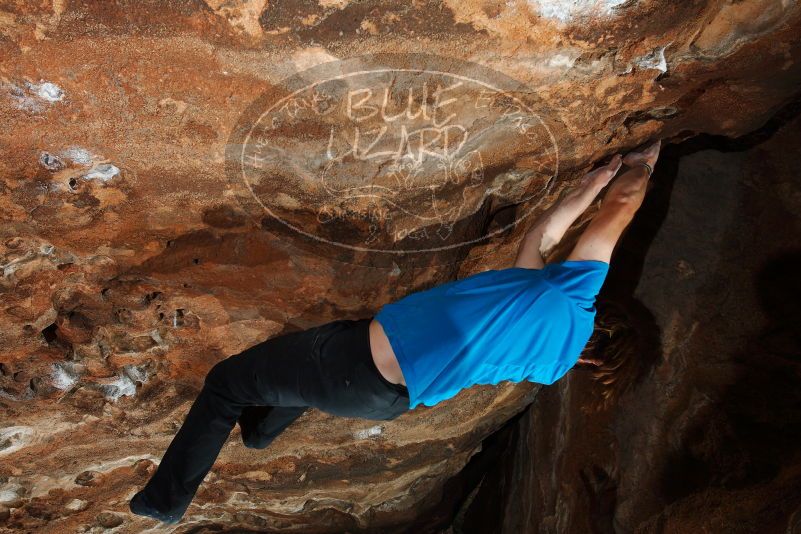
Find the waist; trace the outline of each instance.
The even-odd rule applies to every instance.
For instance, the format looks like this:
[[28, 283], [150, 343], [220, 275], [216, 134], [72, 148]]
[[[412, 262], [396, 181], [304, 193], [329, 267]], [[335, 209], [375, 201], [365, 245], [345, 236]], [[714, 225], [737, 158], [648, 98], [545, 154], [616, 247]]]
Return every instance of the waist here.
[[379, 371], [386, 380], [394, 384], [406, 385], [405, 379], [402, 373], [400, 366], [389, 341], [381, 325], [377, 320], [373, 319], [369, 324], [370, 342], [370, 347], [374, 362]]

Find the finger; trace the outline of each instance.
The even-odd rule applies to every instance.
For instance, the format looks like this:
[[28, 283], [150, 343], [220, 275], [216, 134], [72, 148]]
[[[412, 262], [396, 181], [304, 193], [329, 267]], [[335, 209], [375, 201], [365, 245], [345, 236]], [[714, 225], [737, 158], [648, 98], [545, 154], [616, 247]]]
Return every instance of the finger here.
[[652, 168], [655, 164], [658, 158], [661, 146], [661, 139], [657, 139], [656, 141], [648, 145], [633, 151], [628, 153], [623, 159], [623, 163], [630, 167], [638, 164], [645, 160]]
[[623, 159], [621, 155], [622, 154], [615, 154], [614, 159], [613, 157], [613, 162], [615, 162], [615, 170], [614, 168], [615, 174], [616, 174], [623, 164]]
[[646, 161], [652, 166], [655, 164], [660, 152], [661, 140], [657, 140], [656, 142], [651, 144], [643, 151], [643, 155]]
[[602, 185], [608, 184], [617, 173], [621, 167], [623, 163], [622, 157], [618, 154], [615, 154], [608, 164], [598, 169], [597, 171], [599, 179], [603, 181]]
[[623, 162], [620, 154], [615, 154], [609, 162], [591, 171], [585, 175], [585, 178], [591, 179], [602, 175], [605, 176], [609, 175], [609, 178], [613, 177], [620, 168]]

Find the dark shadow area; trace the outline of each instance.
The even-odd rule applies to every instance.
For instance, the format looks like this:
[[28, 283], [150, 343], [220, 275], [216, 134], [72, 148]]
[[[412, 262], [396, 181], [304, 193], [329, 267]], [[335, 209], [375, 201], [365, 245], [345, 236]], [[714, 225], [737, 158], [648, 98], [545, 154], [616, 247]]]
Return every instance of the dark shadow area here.
[[[663, 484], [659, 498], [667, 503], [709, 488], [738, 489], [772, 481], [798, 452], [801, 433], [801, 399], [798, 363], [801, 358], [801, 315], [797, 304], [801, 299], [801, 253], [796, 249], [773, 254], [769, 244], [758, 244], [758, 253], [768, 258], [754, 275], [754, 285], [769, 324], [732, 359], [740, 369], [738, 377], [708, 409], [710, 417], [694, 417], [690, 428], [683, 432], [665, 473], [658, 475]], [[653, 312], [634, 296], [643, 274], [646, 257], [667, 217], [682, 159], [700, 151], [745, 152], [763, 143], [801, 114], [801, 93], [789, 101], [758, 130], [734, 139], [704, 134], [664, 147], [643, 206], [616, 248], [609, 274], [598, 300], [599, 316], [611, 313], [627, 324], [634, 333], [637, 357], [626, 366], [615, 368], [608, 384], [614, 398], [644, 383], [662, 359], [661, 337]], [[503, 515], [529, 513], [537, 507], [524, 501], [536, 497], [527, 493], [540, 481], [519, 470], [535, 460], [523, 461], [521, 456], [534, 453], [526, 447], [534, 440], [525, 434], [538, 431], [527, 420], [529, 407], [520, 419], [527, 431], [519, 435], [472, 496], [465, 499], [464, 522], [453, 522], [454, 532], [477, 533], [508, 532], [504, 525], [518, 524]], [[579, 473], [581, 485], [575, 487], [587, 509], [582, 512], [590, 532], [604, 534], [619, 530], [615, 522], [619, 472], [589, 462]], [[801, 484], [773, 505], [777, 517], [788, 517], [801, 495]], [[744, 532], [759, 532], [758, 524], [744, 525]], [[686, 131], [676, 136], [679, 140], [695, 134]], [[726, 281], [725, 271], [714, 275]], [[709, 242], [710, 247], [717, 248], [721, 243]], [[578, 372], [595, 372], [590, 367]], [[530, 531], [537, 531], [536, 525], [529, 525]], [[760, 212], [755, 206], [748, 214]]]
[[[483, 440], [481, 444], [481, 451], [472, 456], [462, 471], [456, 476], [447, 481], [443, 489], [443, 498], [438, 504], [417, 518], [413, 525], [407, 525], [391, 531], [398, 534], [412, 532], [419, 534], [439, 534], [451, 524], [454, 528], [453, 532], [492, 532], [493, 525], [497, 525], [497, 519], [502, 513], [503, 501], [497, 500], [487, 505], [479, 515], [465, 514], [469, 500], [485, 488], [492, 492], [498, 491], [498, 484], [502, 482], [496, 475], [497, 467], [519, 439], [519, 422], [525, 410], [510, 419], [498, 430]], [[380, 532], [390, 532], [388, 529]]]
[[[798, 304], [801, 298], [801, 249], [780, 252], [766, 261], [754, 278], [754, 286], [767, 321], [758, 334], [752, 337], [742, 351], [733, 355], [731, 361], [737, 372], [736, 381], [724, 391], [684, 435], [682, 443], [669, 462], [669, 473], [664, 473], [662, 490], [667, 501], [672, 502], [709, 488], [736, 490], [772, 481], [798, 456], [801, 437], [801, 314]], [[801, 484], [797, 484], [794, 493], [787, 494], [774, 506], [786, 515], [792, 512], [789, 503], [801, 501]]]
[[[706, 134], [696, 135], [677, 144], [663, 145], [659, 160], [651, 179], [647, 196], [635, 219], [627, 229], [615, 250], [609, 274], [599, 297], [614, 300], [633, 293], [642, 275], [644, 260], [653, 240], [666, 217], [673, 188], [678, 173], [680, 159], [703, 150], [715, 150], [721, 152], [741, 152], [746, 151], [766, 141], [778, 130], [801, 114], [801, 92], [785, 104], [760, 128], [748, 134], [735, 138]], [[689, 132], [684, 132], [676, 136], [680, 138], [693, 134]]]

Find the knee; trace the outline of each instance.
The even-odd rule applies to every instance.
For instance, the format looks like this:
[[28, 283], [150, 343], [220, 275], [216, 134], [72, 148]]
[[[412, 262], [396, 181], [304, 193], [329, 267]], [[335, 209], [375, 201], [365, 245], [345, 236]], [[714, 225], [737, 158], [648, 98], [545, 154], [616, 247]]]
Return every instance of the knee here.
[[205, 377], [204, 384], [211, 386], [218, 386], [224, 383], [224, 380], [228, 374], [228, 370], [230, 366], [229, 358], [217, 362], [208, 372]]

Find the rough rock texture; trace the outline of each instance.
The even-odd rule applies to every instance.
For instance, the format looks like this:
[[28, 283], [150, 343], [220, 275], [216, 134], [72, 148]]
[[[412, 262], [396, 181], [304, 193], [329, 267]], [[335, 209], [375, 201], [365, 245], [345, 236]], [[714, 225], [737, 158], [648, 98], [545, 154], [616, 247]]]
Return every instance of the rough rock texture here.
[[[384, 303], [418, 289], [478, 271], [509, 266], [526, 223], [597, 160], [656, 136], [679, 140], [701, 133], [735, 137], [761, 126], [800, 87], [801, 9], [796, 2], [757, 0], [678, 3], [667, 1], [416, 2], [399, 4], [329, 0], [314, 2], [218, 1], [0, 2], [0, 338], [0, 522], [9, 531], [115, 530], [138, 533], [153, 523], [127, 514], [126, 501], [145, 480], [179, 425], [204, 375], [213, 363], [269, 336], [335, 319], [370, 316]], [[440, 244], [461, 246], [397, 255], [343, 248], [321, 253], [284, 230], [257, 205], [266, 201], [284, 209], [281, 215], [323, 234], [327, 228], [307, 198], [317, 190], [293, 168], [271, 183], [262, 175], [250, 200], [226, 168], [226, 145], [252, 101], [285, 97], [283, 80], [300, 70], [329, 61], [383, 52], [437, 54], [482, 65], [530, 87], [514, 95], [528, 98], [548, 133], [546, 158], [526, 158], [527, 148], [495, 134], [502, 123], [497, 114], [483, 120], [471, 105], [481, 94], [474, 88], [453, 106], [480, 142], [481, 167], [468, 160], [453, 181], [443, 180], [435, 167], [425, 167], [395, 192], [396, 233], [381, 233], [383, 246], [406, 250], [421, 230], [445, 230]], [[463, 468], [485, 438], [533, 400], [536, 386], [507, 384], [496, 387], [477, 386], [433, 408], [422, 407], [390, 423], [341, 419], [310, 411], [264, 452], [244, 450], [235, 431], [178, 531], [278, 529], [311, 532], [372, 529], [406, 531], [421, 516], [430, 532], [451, 523], [436, 507], [454, 499], [446, 482]], [[359, 201], [333, 205], [338, 221], [328, 240], [371, 235], [370, 221], [385, 230], [387, 211]], [[282, 141], [298, 150], [323, 149], [329, 132], [319, 122], [278, 131]], [[641, 511], [622, 511], [621, 520], [633, 526], [654, 515], [657, 499]], [[365, 163], [351, 178], [372, 176], [378, 185], [393, 177]], [[287, 164], [313, 165], [317, 153], [292, 151]], [[430, 211], [459, 205], [465, 208], [430, 221]], [[702, 201], [715, 206], [730, 180]], [[437, 184], [437, 197], [426, 200], [418, 188]], [[468, 185], [478, 185], [478, 195], [465, 196]]]
[[630, 362], [635, 379], [605, 384], [591, 373], [575, 371], [558, 384], [542, 390], [500, 445], [509, 451], [482, 483], [463, 515], [464, 532], [645, 532], [801, 533], [801, 348], [799, 311], [801, 259], [801, 184], [796, 157], [801, 149], [801, 99], [761, 130], [736, 141], [705, 136], [673, 147], [664, 153], [651, 195], [613, 261], [603, 298], [623, 304], [643, 323], [641, 349]]

